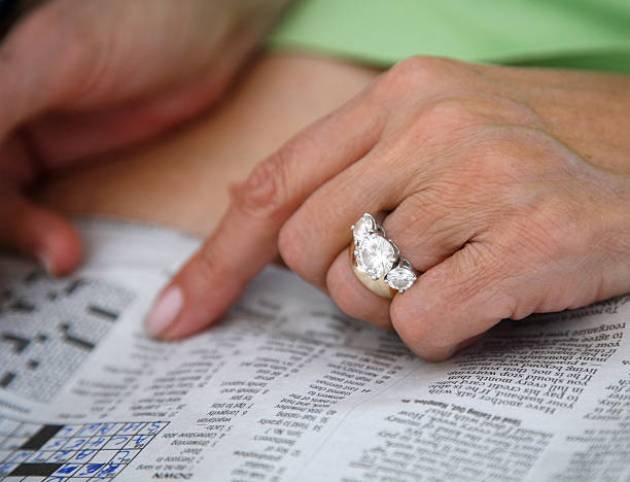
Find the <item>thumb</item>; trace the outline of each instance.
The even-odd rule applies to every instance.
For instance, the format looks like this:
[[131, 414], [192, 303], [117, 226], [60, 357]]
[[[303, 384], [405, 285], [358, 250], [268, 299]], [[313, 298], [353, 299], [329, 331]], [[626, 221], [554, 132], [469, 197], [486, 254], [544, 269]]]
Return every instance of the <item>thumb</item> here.
[[277, 243], [278, 233], [286, 221], [309, 195], [329, 179], [369, 151], [376, 142], [382, 126], [382, 116], [360, 95], [330, 116], [319, 121], [300, 133], [269, 158], [258, 165], [246, 181], [233, 189], [231, 205], [215, 232], [175, 277], [159, 297], [145, 324], [147, 332], [151, 335], [165, 339], [176, 339], [195, 333], [217, 320], [242, 292], [249, 280], [277, 255]]
[[23, 198], [16, 195], [3, 198], [0, 208], [0, 244], [16, 249], [22, 253], [38, 260], [49, 273], [56, 276], [66, 274], [73, 270], [80, 263], [82, 256], [82, 249], [79, 234], [69, 222], [57, 214], [39, 207]]

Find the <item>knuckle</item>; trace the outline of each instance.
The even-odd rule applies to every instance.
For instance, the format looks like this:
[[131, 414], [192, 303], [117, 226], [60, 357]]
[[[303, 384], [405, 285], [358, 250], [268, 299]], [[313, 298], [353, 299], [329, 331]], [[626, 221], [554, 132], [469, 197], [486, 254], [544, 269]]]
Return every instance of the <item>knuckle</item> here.
[[412, 56], [401, 61], [395, 64], [389, 71], [388, 78], [393, 81], [406, 80], [410, 78], [417, 78], [423, 71], [428, 70], [425, 66], [430, 62], [429, 57], [419, 56]]
[[448, 58], [416, 55], [418, 56], [412, 56], [396, 64], [391, 70], [391, 77], [395, 79], [422, 79], [426, 80], [433, 79], [437, 77], [441, 78], [456, 68], [457, 62]]
[[232, 202], [234, 207], [252, 216], [265, 218], [281, 223], [291, 212], [297, 194], [295, 190], [299, 188], [294, 177], [299, 168], [298, 163], [302, 161], [314, 158], [320, 149], [307, 128], [298, 136], [290, 140], [273, 154], [258, 164], [252, 171], [245, 181], [236, 185], [231, 188]]
[[231, 188], [232, 206], [250, 217], [276, 220], [285, 213], [287, 201], [287, 188], [288, 180], [286, 164], [287, 155], [286, 150], [282, 149], [275, 154], [261, 162], [255, 167], [245, 181]]
[[437, 86], [443, 88], [453, 70], [457, 68], [457, 62], [449, 59], [436, 57], [422, 56], [412, 56], [396, 64], [380, 77], [379, 82], [377, 82], [377, 91], [387, 96], [411, 88], [416, 88], [423, 85], [433, 88]]

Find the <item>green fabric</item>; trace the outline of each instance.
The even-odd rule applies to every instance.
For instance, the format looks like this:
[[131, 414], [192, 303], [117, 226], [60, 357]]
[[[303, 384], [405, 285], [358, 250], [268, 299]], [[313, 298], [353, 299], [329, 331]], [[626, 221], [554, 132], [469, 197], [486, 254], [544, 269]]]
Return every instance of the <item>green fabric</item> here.
[[268, 41], [268, 46], [275, 49], [303, 49], [350, 58], [378, 66], [387, 66], [414, 54], [446, 56], [471, 61], [510, 64], [555, 66], [604, 70], [630, 71], [630, 0], [327, 0], [301, 0], [294, 5]]

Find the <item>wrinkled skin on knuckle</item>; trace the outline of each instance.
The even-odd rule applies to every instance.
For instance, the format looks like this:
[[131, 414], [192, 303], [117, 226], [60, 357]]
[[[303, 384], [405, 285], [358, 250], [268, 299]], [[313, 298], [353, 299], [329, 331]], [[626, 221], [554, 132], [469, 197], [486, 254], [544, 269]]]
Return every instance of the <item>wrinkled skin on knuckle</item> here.
[[274, 156], [263, 161], [256, 166], [245, 181], [232, 187], [231, 192], [232, 207], [253, 220], [263, 220], [276, 221], [285, 215], [287, 202], [285, 193], [287, 182], [282, 164], [278, 157]]

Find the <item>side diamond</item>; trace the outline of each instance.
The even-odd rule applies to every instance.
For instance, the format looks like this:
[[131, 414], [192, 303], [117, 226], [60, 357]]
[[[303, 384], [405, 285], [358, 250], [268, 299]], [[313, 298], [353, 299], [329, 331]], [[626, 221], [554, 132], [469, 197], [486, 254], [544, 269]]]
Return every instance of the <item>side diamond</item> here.
[[375, 233], [379, 229], [375, 219], [370, 213], [364, 213], [358, 221], [353, 225], [352, 229], [353, 235], [356, 241], [360, 240], [371, 234]]
[[385, 280], [391, 288], [395, 289], [402, 293], [403, 292], [411, 287], [416, 280], [417, 276], [411, 269], [403, 265], [404, 266], [399, 266], [393, 269], [387, 273]]

